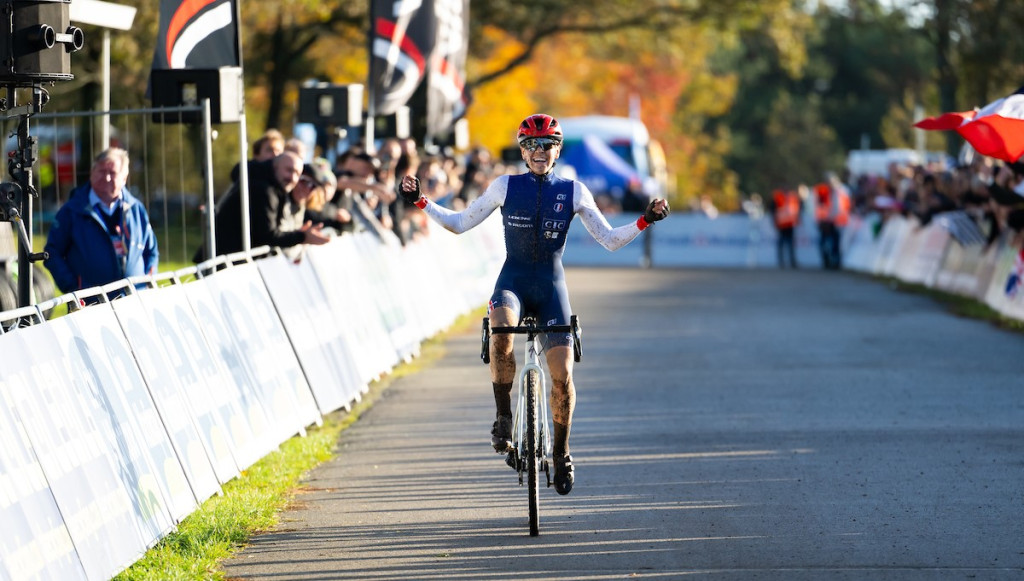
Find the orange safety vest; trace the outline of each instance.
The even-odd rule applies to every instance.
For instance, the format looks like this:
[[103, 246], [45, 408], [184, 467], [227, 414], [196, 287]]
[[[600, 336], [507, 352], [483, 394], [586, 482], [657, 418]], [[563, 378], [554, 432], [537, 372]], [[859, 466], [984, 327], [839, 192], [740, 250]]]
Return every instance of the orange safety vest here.
[[774, 218], [777, 228], [792, 228], [796, 226], [799, 217], [800, 209], [800, 200], [796, 193], [791, 191], [787, 192], [780, 190], [773, 191], [774, 207]]
[[827, 184], [819, 184], [815, 186], [816, 200], [816, 207], [815, 214], [817, 222], [832, 222], [839, 227], [844, 227], [848, 224], [851, 207], [851, 202], [850, 197], [845, 188], [838, 190], [836, 197], [838, 198], [838, 208], [834, 216], [832, 214], [832, 190]]

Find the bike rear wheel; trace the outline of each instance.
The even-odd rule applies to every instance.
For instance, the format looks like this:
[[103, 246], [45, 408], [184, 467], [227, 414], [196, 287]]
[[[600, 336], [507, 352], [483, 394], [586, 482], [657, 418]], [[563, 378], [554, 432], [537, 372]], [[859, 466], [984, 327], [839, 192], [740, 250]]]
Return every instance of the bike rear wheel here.
[[539, 377], [537, 371], [529, 371], [526, 377], [526, 456], [529, 497], [529, 519], [530, 535], [536, 537], [539, 533], [539, 433], [538, 429], [537, 398]]

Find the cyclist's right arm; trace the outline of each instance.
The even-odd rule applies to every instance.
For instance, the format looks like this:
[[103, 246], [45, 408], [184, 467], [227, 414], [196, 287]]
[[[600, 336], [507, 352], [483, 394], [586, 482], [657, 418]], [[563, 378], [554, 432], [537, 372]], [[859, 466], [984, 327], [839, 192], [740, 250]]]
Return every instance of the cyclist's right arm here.
[[426, 202], [422, 209], [429, 216], [444, 228], [456, 234], [460, 234], [480, 224], [496, 209], [503, 205], [506, 197], [508, 184], [508, 176], [500, 176], [492, 181], [484, 193], [479, 197], [472, 201], [468, 207], [459, 212], [452, 211], [424, 198]]

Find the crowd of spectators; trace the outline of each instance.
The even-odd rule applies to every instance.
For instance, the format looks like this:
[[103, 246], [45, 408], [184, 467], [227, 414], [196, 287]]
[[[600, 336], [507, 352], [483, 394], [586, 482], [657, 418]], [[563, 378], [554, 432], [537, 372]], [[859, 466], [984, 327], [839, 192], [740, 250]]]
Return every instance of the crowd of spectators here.
[[959, 210], [972, 218], [989, 245], [1003, 236], [1020, 237], [1024, 227], [1024, 163], [1005, 163], [988, 157], [976, 156], [970, 163], [950, 168], [941, 162], [919, 165], [890, 164], [886, 176], [863, 175], [847, 182], [851, 193], [854, 211], [862, 215], [877, 212], [884, 217], [898, 214], [907, 217], [914, 217], [923, 226], [929, 224], [937, 214]]
[[[250, 201], [250, 248], [266, 244], [299, 251], [302, 244], [322, 244], [334, 236], [366, 230], [385, 238], [392, 235], [403, 244], [429, 233], [429, 222], [419, 209], [404, 202], [397, 194], [397, 185], [405, 175], [419, 176], [426, 196], [442, 206], [458, 210], [480, 195], [495, 177], [519, 169], [493, 159], [486, 148], [476, 148], [464, 155], [457, 155], [448, 149], [426, 154], [413, 139], [385, 139], [374, 152], [360, 142], [337, 155], [333, 162], [315, 152], [309, 152], [300, 140], [285, 138], [279, 131], [271, 129], [253, 143], [253, 158], [246, 164]], [[242, 249], [240, 190], [241, 170], [237, 165], [231, 173], [232, 185], [216, 205], [217, 255]], [[193, 259], [198, 262], [204, 258], [204, 248], [200, 248]]]

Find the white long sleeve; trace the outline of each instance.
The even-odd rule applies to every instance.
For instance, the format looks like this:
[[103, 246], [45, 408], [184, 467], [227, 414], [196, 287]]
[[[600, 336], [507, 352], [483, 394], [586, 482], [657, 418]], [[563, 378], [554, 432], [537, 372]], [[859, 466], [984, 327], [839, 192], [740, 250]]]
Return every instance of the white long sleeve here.
[[640, 230], [635, 221], [616, 228], [612, 227], [597, 207], [594, 197], [588, 188], [580, 182], [575, 182], [573, 195], [574, 211], [579, 215], [584, 226], [594, 239], [609, 251], [614, 251], [625, 246], [639, 235]]
[[503, 205], [506, 197], [508, 184], [508, 176], [500, 176], [491, 182], [491, 183], [482, 195], [471, 202], [464, 210], [457, 212], [448, 209], [429, 201], [424, 209], [425, 213], [448, 231], [459, 234], [469, 230], [483, 222], [493, 211]]

